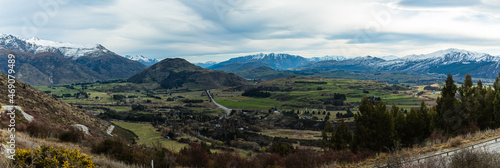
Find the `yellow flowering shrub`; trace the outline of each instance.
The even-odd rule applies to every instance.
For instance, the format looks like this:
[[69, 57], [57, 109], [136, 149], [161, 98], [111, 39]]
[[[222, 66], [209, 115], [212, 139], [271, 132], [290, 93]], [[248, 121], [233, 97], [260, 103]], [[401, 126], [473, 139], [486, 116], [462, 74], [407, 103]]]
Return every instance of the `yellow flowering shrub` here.
[[14, 164], [20, 167], [34, 167], [39, 168], [51, 167], [74, 168], [96, 168], [91, 158], [85, 154], [81, 154], [79, 150], [57, 149], [50, 147], [45, 146], [41, 146], [40, 148], [34, 150], [28, 149], [16, 149]]

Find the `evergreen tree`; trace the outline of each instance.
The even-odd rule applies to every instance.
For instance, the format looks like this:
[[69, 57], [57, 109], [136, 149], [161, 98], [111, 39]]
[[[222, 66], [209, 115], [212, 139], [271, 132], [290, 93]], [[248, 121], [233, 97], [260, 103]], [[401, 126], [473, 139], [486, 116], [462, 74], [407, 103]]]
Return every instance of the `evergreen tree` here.
[[406, 129], [406, 118], [402, 111], [400, 111], [398, 107], [397, 108], [395, 104], [393, 104], [391, 108], [391, 113], [394, 119], [395, 138], [399, 143], [402, 143], [402, 139], [405, 137]]
[[438, 118], [439, 118], [436, 111], [436, 106], [431, 106], [428, 112], [428, 114], [430, 122], [429, 126], [430, 130], [431, 133], [436, 131], [439, 128], [436, 125]]
[[431, 131], [430, 124], [431, 124], [431, 120], [430, 116], [428, 112], [429, 111], [426, 105], [424, 99], [423, 101], [422, 99], [420, 108], [418, 112], [419, 117], [422, 121], [421, 135], [420, 138], [422, 140], [426, 138], [430, 135]]
[[359, 113], [355, 114], [354, 119], [355, 119], [354, 136], [353, 144], [351, 147], [351, 151], [355, 152], [361, 148], [366, 148], [368, 147], [367, 140], [367, 136], [370, 140], [371, 133], [370, 135], [369, 124], [369, 117], [373, 111], [373, 106], [372, 102], [368, 100], [366, 96], [364, 96], [361, 101], [361, 103], [359, 106]]
[[417, 144], [421, 142], [421, 135], [423, 131], [422, 132], [423, 125], [424, 127], [423, 121], [419, 116], [419, 115], [415, 109], [413, 108], [412, 107], [410, 111], [407, 115], [406, 118], [407, 124], [407, 128], [406, 135], [403, 141], [403, 144], [407, 145], [405, 146], [410, 146], [413, 144]]
[[447, 134], [451, 132], [454, 132], [459, 129], [462, 121], [457, 113], [457, 101], [455, 97], [456, 91], [457, 91], [457, 87], [454, 83], [452, 75], [448, 74], [445, 85], [442, 89], [441, 96], [442, 97], [438, 97], [436, 109], [437, 115], [434, 121], [435, 126], [438, 132], [444, 132]]
[[348, 125], [343, 121], [345, 120], [341, 120], [341, 123], [338, 125], [334, 135], [334, 146], [336, 150], [341, 150], [348, 149], [351, 143], [353, 138]]
[[390, 149], [393, 147], [395, 139], [394, 123], [392, 115], [388, 111], [387, 113], [386, 104], [382, 101], [377, 103], [375, 107], [374, 107], [372, 102], [365, 97], [364, 96], [359, 107], [360, 112], [355, 115], [355, 122], [354, 139], [352, 147], [353, 152], [359, 149], [367, 149], [375, 151], [385, 151]]
[[500, 81], [499, 76], [500, 78], [500, 73], [499, 71], [499, 75], [496, 79], [493, 85], [494, 89], [494, 98], [492, 103], [493, 105], [493, 112], [494, 124], [491, 124], [495, 126], [493, 127], [496, 128], [500, 127]]
[[489, 127], [491, 123], [493, 118], [493, 115], [492, 110], [493, 112], [492, 104], [494, 97], [490, 97], [494, 95], [493, 94], [487, 95], [488, 93], [488, 89], [484, 88], [481, 81], [480, 79], [477, 83], [477, 85], [474, 89], [473, 99], [474, 103], [474, 109], [476, 116], [475, 124], [481, 129], [485, 129]]
[[323, 129], [322, 134], [322, 139], [321, 143], [322, 147], [324, 150], [332, 148], [331, 141], [332, 136], [330, 136], [328, 135], [334, 133], [334, 128], [330, 122], [329, 121], [325, 121], [324, 131]]
[[463, 114], [463, 121], [462, 125], [470, 125], [470, 123], [474, 123], [476, 122], [479, 115], [477, 112], [476, 107], [477, 103], [475, 102], [474, 101], [473, 92], [474, 94], [473, 84], [470, 73], [467, 73], [464, 80], [464, 85], [460, 86], [458, 90], [460, 95], [460, 104]]

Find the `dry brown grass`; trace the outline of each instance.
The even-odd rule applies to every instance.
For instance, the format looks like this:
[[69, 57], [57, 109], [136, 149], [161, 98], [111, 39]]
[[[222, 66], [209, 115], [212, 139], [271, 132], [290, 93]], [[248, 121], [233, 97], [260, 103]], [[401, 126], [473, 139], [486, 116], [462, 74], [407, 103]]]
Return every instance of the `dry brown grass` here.
[[448, 143], [449, 143], [451, 147], [460, 147], [458, 146], [462, 145], [463, 141], [463, 138], [460, 136], [456, 136], [458, 137], [451, 138]]

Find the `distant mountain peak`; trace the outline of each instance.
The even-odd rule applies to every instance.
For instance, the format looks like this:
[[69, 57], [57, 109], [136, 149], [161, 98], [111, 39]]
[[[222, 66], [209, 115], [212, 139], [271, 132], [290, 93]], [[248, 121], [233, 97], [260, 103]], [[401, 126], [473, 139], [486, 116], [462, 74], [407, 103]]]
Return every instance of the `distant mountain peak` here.
[[424, 60], [428, 59], [435, 60], [441, 60], [451, 62], [459, 62], [468, 61], [479, 62], [488, 61], [486, 62], [493, 61], [499, 61], [500, 57], [491, 56], [491, 55], [484, 53], [473, 52], [471, 51], [460, 49], [452, 48], [448, 48], [450, 49], [441, 50], [427, 54], [425, 54], [415, 55], [415, 54], [404, 57], [403, 58], [403, 59], [408, 60]]
[[129, 55], [125, 55], [124, 57], [131, 60], [137, 61], [147, 66], [153, 66], [151, 65], [155, 64], [159, 62], [159, 60], [155, 58], [155, 59], [144, 57], [146, 56], [141, 55], [137, 55], [133, 56]]
[[308, 58], [309, 61], [319, 62], [320, 61], [330, 61], [328, 60], [341, 61], [346, 60], [347, 58], [343, 56], [325, 56], [321, 57], [316, 57]]
[[203, 68], [207, 68], [212, 66], [218, 63], [219, 62], [212, 61], [208, 61], [206, 62], [202, 63], [204, 62], [194, 63], [192, 63]]

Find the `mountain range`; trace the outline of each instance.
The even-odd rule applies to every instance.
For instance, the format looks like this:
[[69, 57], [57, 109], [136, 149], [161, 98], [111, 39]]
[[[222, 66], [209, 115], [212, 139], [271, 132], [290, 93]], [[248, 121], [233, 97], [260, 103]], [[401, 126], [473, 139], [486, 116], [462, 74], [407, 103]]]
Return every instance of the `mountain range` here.
[[[376, 71], [399, 72], [419, 74], [446, 74], [450, 73], [454, 76], [463, 77], [467, 73], [471, 74], [474, 78], [484, 78], [491, 79], [495, 78], [500, 70], [500, 57], [484, 53], [473, 52], [465, 50], [451, 48], [449, 49], [437, 51], [429, 54], [411, 55], [403, 57], [390, 56], [380, 57], [367, 56], [361, 57], [347, 58], [340, 56], [333, 56], [306, 58], [300, 56], [285, 54], [262, 54], [239, 57], [213, 65], [209, 69], [219, 70], [241, 74], [240, 71], [245, 71], [254, 68], [265, 66], [278, 71], [286, 70], [288, 72], [317, 72], [337, 70], [360, 71]], [[245, 75], [250, 76], [247, 72]]]
[[82, 45], [50, 41], [33, 38], [26, 40], [10, 35], [0, 35], [0, 72], [5, 74], [8, 70], [7, 61], [7, 55], [12, 54], [16, 55], [16, 77], [21, 81], [31, 85], [52, 85], [91, 82], [102, 80], [118, 79], [127, 78], [146, 68], [146, 66], [137, 61], [131, 60], [121, 56], [107, 49], [101, 45]]

